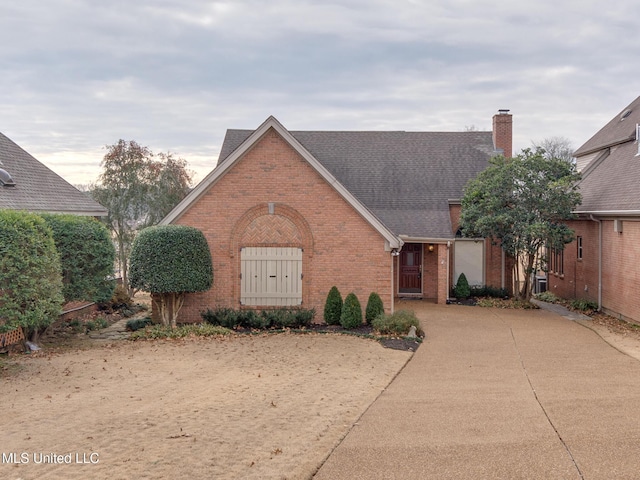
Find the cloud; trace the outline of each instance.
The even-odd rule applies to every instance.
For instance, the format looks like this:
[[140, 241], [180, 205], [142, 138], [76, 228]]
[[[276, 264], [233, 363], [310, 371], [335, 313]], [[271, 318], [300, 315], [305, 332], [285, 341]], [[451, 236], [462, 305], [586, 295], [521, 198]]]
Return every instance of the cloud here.
[[466, 126], [491, 129], [491, 116], [500, 108], [510, 108], [514, 116], [514, 148], [528, 147], [531, 141], [554, 136], [568, 137], [577, 147], [639, 94], [639, 67], [635, 61], [637, 30], [634, 20], [640, 16], [640, 6], [630, 0], [614, 2], [582, 1], [493, 2], [462, 0], [332, 0], [325, 2], [306, 0], [241, 1], [157, 0], [91, 2], [87, 0], [23, 0], [6, 6], [0, 19], [1, 116], [0, 130], [74, 184], [96, 179], [105, 145], [129, 138], [156, 151], [171, 151], [186, 159], [201, 179], [214, 165], [226, 128], [255, 128], [272, 113], [289, 129], [318, 129], [461, 130]]

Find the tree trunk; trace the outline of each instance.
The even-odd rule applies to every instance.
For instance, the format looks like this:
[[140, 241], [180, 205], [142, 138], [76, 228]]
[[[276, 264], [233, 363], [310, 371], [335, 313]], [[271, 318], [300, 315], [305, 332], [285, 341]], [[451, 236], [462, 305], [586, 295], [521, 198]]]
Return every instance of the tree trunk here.
[[172, 299], [171, 318], [171, 324], [172, 328], [176, 328], [176, 325], [178, 314], [184, 303], [185, 294], [181, 292], [182, 293], [174, 293], [170, 294]]
[[531, 300], [532, 290], [532, 285], [531, 278], [535, 261], [535, 254], [528, 253], [526, 257], [527, 265], [526, 263], [524, 274], [525, 276], [523, 285], [522, 290], [520, 293], [520, 299], [527, 301]]
[[156, 294], [152, 295], [152, 299], [158, 309], [158, 312], [163, 326], [169, 326], [173, 329], [177, 327], [177, 320], [178, 314], [184, 303], [185, 294], [181, 292], [179, 293], [170, 293]]

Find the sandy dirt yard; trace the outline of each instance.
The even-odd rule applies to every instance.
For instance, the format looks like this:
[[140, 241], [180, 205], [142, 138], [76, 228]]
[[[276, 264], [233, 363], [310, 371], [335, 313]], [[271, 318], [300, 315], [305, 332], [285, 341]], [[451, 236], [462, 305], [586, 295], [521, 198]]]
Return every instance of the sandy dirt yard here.
[[125, 340], [64, 353], [41, 352], [17, 357], [17, 369], [1, 379], [0, 402], [2, 413], [0, 420], [0, 479], [179, 479], [308, 479], [367, 408], [408, 361], [412, 353], [384, 348], [376, 341], [348, 336], [313, 334], [270, 334], [221, 338], [130, 342]]

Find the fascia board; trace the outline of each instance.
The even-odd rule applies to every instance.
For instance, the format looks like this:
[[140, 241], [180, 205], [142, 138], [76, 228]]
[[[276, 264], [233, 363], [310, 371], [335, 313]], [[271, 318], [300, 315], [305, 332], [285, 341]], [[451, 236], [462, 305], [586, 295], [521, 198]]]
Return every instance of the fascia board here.
[[602, 210], [600, 211], [573, 211], [574, 214], [579, 215], [589, 215], [614, 217], [635, 216], [640, 216], [640, 210]]

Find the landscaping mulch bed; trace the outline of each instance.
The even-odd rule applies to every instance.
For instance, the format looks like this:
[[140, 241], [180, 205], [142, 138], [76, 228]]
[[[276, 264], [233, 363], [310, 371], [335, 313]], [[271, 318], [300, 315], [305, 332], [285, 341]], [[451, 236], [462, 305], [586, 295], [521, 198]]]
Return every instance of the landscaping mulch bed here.
[[347, 335], [351, 335], [374, 338], [379, 341], [384, 347], [396, 350], [411, 351], [415, 352], [420, 345], [422, 340], [421, 338], [401, 337], [386, 335], [380, 335], [375, 333], [371, 325], [364, 324], [358, 328], [350, 329], [346, 329], [338, 325], [312, 324], [304, 329], [320, 333], [338, 333]]

